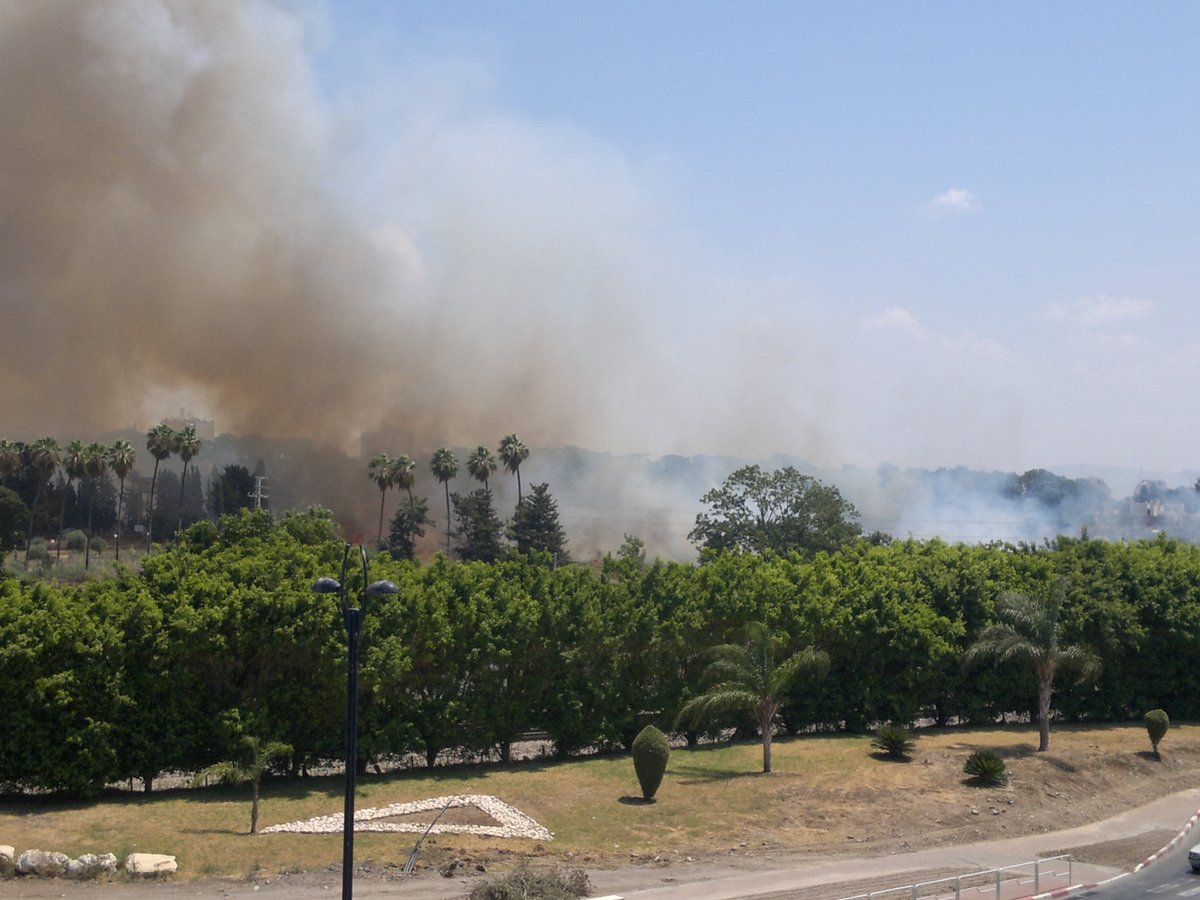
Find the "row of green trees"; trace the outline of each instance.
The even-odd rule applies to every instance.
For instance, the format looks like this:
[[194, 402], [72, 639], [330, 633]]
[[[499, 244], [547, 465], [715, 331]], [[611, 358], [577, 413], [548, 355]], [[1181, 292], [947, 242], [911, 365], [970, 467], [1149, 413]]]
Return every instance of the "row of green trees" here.
[[[446, 750], [507, 755], [512, 743], [531, 730], [545, 730], [560, 756], [595, 747], [627, 746], [646, 723], [682, 728], [690, 741], [731, 725], [753, 735], [754, 719], [680, 718], [679, 712], [708, 689], [701, 675], [712, 662], [711, 647], [740, 643], [751, 623], [762, 622], [777, 660], [809, 647], [827, 661], [827, 673], [801, 674], [775, 702], [783, 730], [866, 729], [880, 722], [989, 722], [1014, 713], [1037, 719], [1036, 673], [1020, 660], [967, 670], [963, 656], [997, 621], [997, 600], [1009, 591], [1036, 594], [1052, 583], [1063, 585], [1056, 626], [1062, 645], [1087, 645], [1104, 666], [1086, 686], [1064, 677], [1054, 683], [1053, 708], [1058, 717], [1124, 721], [1163, 706], [1182, 719], [1200, 716], [1200, 548], [1164, 538], [1128, 544], [1064, 538], [1041, 549], [858, 540], [831, 554], [710, 553], [701, 564], [645, 563], [632, 546], [594, 566], [551, 566], [544, 554], [512, 554], [494, 563], [373, 559], [371, 577], [393, 579], [400, 592], [369, 604], [363, 630], [359, 762], [416, 751], [433, 765]], [[0, 783], [82, 791], [113, 780], [200, 769], [227, 758], [244, 734], [292, 746], [292, 770], [341, 754], [346, 640], [334, 602], [310, 589], [316, 577], [337, 573], [342, 551], [328, 513], [312, 510], [279, 518], [247, 511], [187, 528], [179, 545], [147, 558], [142, 571], [73, 586], [0, 580], [0, 691], [6, 699], [7, 727], [0, 731]]]
[[[21, 503], [27, 516], [26, 553], [31, 549], [39, 511], [47, 494], [55, 488], [54, 479], [58, 474], [60, 500], [57, 530], [59, 553], [66, 523], [67, 501], [72, 495], [72, 484], [77, 481], [84, 485], [83, 497], [87, 513], [86, 531], [90, 538], [94, 535], [93, 514], [109, 482], [110, 473], [118, 479], [115, 515], [103, 524], [116, 529], [115, 557], [120, 560], [120, 538], [125, 519], [123, 515], [127, 478], [134, 469], [137, 451], [127, 439], [118, 439], [110, 446], [97, 442], [85, 443], [76, 439], [61, 446], [55, 438], [44, 437], [27, 444], [0, 438], [0, 487], [7, 485]], [[146, 541], [150, 545], [155, 519], [155, 498], [160, 462], [178, 454], [183, 464], [180, 480], [177, 530], [183, 526], [184, 499], [189, 463], [200, 451], [201, 441], [191, 424], [176, 432], [165, 423], [151, 428], [146, 437], [147, 449], [155, 459], [149, 503], [146, 510]], [[0, 548], [6, 552], [15, 546], [14, 535], [5, 518], [0, 536]], [[85, 570], [90, 562], [91, 540], [85, 548]], [[79, 503], [80, 492], [73, 495]]]

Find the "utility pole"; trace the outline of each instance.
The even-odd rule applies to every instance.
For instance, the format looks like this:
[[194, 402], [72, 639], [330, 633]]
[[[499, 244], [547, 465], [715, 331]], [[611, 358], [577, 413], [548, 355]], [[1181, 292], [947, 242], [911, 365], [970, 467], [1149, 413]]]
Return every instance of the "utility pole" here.
[[263, 483], [266, 479], [266, 475], [255, 475], [255, 487], [253, 492], [250, 496], [254, 501], [254, 508], [257, 512], [262, 509], [262, 501], [269, 499], [269, 496], [263, 492]]

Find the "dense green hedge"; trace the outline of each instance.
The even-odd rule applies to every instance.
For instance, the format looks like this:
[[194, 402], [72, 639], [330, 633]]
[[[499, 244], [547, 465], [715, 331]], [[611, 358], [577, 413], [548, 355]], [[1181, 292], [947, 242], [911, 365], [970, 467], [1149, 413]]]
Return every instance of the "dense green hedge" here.
[[[363, 628], [359, 747], [364, 759], [416, 751], [433, 762], [442, 750], [501, 751], [528, 729], [546, 730], [562, 756], [593, 746], [627, 746], [649, 721], [666, 729], [696, 688], [709, 646], [738, 639], [748, 621], [764, 621], [798, 648], [812, 644], [830, 654], [831, 674], [817, 686], [799, 685], [782, 712], [788, 729], [864, 729], [886, 721], [979, 722], [1029, 710], [1036, 700], [1031, 674], [1015, 666], [963, 672], [961, 654], [988, 621], [997, 596], [1063, 575], [1070, 589], [1062, 621], [1064, 643], [1088, 643], [1105, 662], [1099, 682], [1081, 689], [1060, 678], [1054, 706], [1065, 718], [1131, 719], [1159, 706], [1181, 719], [1200, 717], [1200, 674], [1191, 662], [1200, 656], [1200, 548], [1164, 538], [1130, 544], [1063, 538], [1041, 549], [905, 541], [879, 545], [863, 541], [846, 550], [809, 559], [725, 554], [693, 566], [606, 559], [601, 567], [547, 565], [547, 560], [516, 558], [493, 564], [373, 560], [371, 577], [394, 579], [400, 592], [370, 604]], [[249, 511], [190, 531], [184, 546], [149, 557], [142, 572], [70, 587], [0, 578], [0, 691], [8, 713], [0, 737], [0, 784], [83, 791], [107, 782], [179, 769], [195, 770], [226, 756], [241, 732], [295, 747], [292, 769], [341, 755], [345, 700], [345, 636], [334, 598], [310, 591], [316, 576], [337, 573], [342, 551], [326, 514], [315, 511], [274, 521]]]

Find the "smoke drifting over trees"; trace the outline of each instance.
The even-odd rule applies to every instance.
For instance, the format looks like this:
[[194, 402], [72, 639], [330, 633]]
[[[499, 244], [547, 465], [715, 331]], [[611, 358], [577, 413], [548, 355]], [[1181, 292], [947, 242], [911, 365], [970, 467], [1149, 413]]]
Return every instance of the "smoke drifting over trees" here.
[[[381, 425], [402, 429], [419, 444], [464, 441], [513, 427], [539, 442], [568, 436], [582, 409], [593, 422], [603, 419], [605, 397], [618, 396], [634, 379], [615, 370], [637, 342], [631, 311], [639, 302], [638, 265], [627, 253], [641, 213], [614, 171], [604, 188], [577, 189], [566, 207], [552, 183], [596, 185], [596, 171], [562, 171], [533, 186], [517, 170], [487, 173], [511, 195], [473, 193], [485, 180], [476, 162], [519, 138], [510, 132], [441, 135], [431, 146], [400, 133], [401, 148], [377, 181], [351, 190], [345, 116], [333, 112], [315, 83], [310, 53], [322, 23], [304, 18], [306, 7], [251, 0], [106, 0], [102, 2], [0, 0], [0, 158], [0, 409], [8, 435], [100, 432], [121, 424], [147, 425], [187, 404], [233, 433], [301, 436], [355, 448], [358, 434]], [[455, 181], [421, 163], [466, 152]], [[368, 214], [349, 196], [357, 191], [391, 198]]]

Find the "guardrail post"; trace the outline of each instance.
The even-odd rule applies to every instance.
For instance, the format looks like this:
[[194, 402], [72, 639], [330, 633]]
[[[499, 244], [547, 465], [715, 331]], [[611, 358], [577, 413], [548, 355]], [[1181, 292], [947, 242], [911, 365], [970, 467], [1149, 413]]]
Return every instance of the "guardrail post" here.
[[1001, 870], [997, 869], [995, 874], [996, 878], [996, 890], [995, 894], [996, 900], [1000, 900], [1001, 894]]
[[1034, 864], [1034, 893], [1036, 894], [1040, 893], [1040, 859], [1035, 859]]
[[955, 877], [955, 896], [956, 900], [961, 900], [961, 875]]

